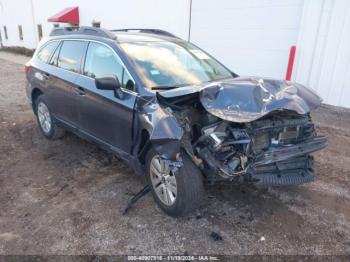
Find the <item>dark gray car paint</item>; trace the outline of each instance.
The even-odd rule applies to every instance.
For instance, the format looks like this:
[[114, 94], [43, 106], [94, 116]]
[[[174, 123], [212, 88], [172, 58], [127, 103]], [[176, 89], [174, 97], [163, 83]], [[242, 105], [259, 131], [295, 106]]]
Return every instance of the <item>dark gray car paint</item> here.
[[184, 132], [182, 128], [175, 117], [166, 109], [160, 106], [155, 96], [146, 102], [142, 103], [142, 99], [138, 105], [138, 115], [137, 119], [140, 123], [142, 128], [146, 129], [150, 135], [149, 139], [157, 152], [165, 159], [176, 160], [176, 155], [180, 152], [181, 144], [180, 142]]
[[123, 99], [116, 98], [113, 91], [107, 90], [100, 90], [96, 88], [95, 80], [86, 76], [80, 75], [75, 82], [76, 94], [75, 92], [78, 108], [79, 120], [79, 124], [78, 128], [88, 133], [125, 152], [130, 154], [132, 141], [132, 133], [131, 133], [133, 121], [134, 107], [137, 95], [125, 91], [124, 94]]
[[[120, 157], [128, 161], [134, 169], [137, 174], [143, 173], [142, 166], [137, 157], [138, 148], [140, 142], [136, 136], [139, 132], [134, 130], [134, 126], [139, 126], [141, 122], [139, 118], [135, 118], [135, 104], [137, 100], [146, 101], [154, 94], [143, 88], [143, 83], [126, 57], [120, 50], [115, 41], [91, 36], [88, 40], [83, 36], [68, 36], [64, 37], [52, 37], [48, 40], [43, 40], [37, 49], [33, 57], [29, 62], [30, 68], [26, 76], [26, 93], [31, 102], [33, 91], [38, 90], [48, 96], [48, 101], [54, 120], [57, 124], [61, 125], [85, 139], [95, 142], [104, 148], [111, 151]], [[93, 80], [82, 75], [59, 68], [57, 66], [44, 63], [35, 58], [38, 51], [46, 44], [51, 41], [61, 41], [65, 39], [87, 41], [95, 41], [110, 46], [117, 54], [135, 81], [135, 87], [142, 87], [137, 89], [137, 93], [130, 92], [123, 90], [124, 96], [123, 100], [117, 99], [114, 95], [113, 91], [94, 89], [95, 85]], [[141, 127], [151, 133], [152, 127], [150, 125]], [[117, 120], [105, 122], [107, 118], [106, 114]], [[96, 112], [99, 112], [100, 116], [87, 120], [87, 116], [96, 116]], [[97, 102], [93, 108], [88, 108], [88, 105]], [[80, 123], [80, 117], [86, 120]], [[83, 107], [78, 109], [78, 103]], [[99, 119], [93, 124], [93, 119]], [[84, 86], [84, 90], [80, 90]], [[142, 97], [146, 99], [139, 99]]]
[[[55, 40], [66, 39], [81, 39], [85, 41], [95, 41], [107, 44], [117, 53], [134, 79], [138, 88], [137, 95], [124, 91], [126, 97], [122, 100], [116, 98], [113, 91], [107, 91], [97, 90], [92, 79], [34, 60], [30, 61], [32, 68], [28, 74], [27, 93], [29, 97], [34, 87], [46, 94], [51, 92], [53, 116], [59, 121], [71, 123], [73, 127], [72, 131], [84, 137], [92, 140], [110, 149], [115, 153], [130, 162], [136, 173], [144, 172], [137, 153], [141, 151], [140, 133], [145, 129], [149, 135], [148, 141], [163, 158], [176, 161], [181, 149], [181, 141], [184, 131], [171, 111], [159, 105], [155, 92], [146, 89], [132, 64], [118, 46], [116, 41], [91, 36], [88, 40], [81, 36], [51, 37]], [[210, 113], [226, 120], [240, 122], [247, 122], [256, 119], [276, 110], [292, 110], [304, 115], [320, 103], [320, 99], [310, 91], [299, 85], [277, 80], [261, 80], [257, 78], [233, 78], [217, 82], [185, 87], [167, 91], [161, 91], [160, 95], [166, 98], [172, 98], [198, 92], [204, 107]], [[48, 72], [52, 78], [52, 83], [37, 84], [33, 79], [37, 72]], [[83, 88], [82, 92], [79, 95], [79, 88]], [[51, 90], [59, 88], [55, 91]]]

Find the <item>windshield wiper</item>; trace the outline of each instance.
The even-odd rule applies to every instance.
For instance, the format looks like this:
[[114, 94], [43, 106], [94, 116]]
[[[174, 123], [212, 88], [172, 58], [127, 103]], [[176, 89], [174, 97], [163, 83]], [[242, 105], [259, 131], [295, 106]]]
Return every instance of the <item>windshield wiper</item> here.
[[180, 86], [155, 86], [150, 88], [152, 89], [150, 90], [168, 90], [177, 88]]
[[151, 90], [167, 90], [183, 87], [191, 85], [187, 83], [184, 84], [180, 84], [175, 86], [157, 86], [151, 87]]

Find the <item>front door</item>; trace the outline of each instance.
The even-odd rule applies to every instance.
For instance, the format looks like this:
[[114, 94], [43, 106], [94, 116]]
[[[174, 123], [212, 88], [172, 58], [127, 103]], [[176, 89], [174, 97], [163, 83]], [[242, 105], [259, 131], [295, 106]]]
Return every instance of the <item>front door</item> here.
[[[76, 82], [76, 88], [80, 89], [80, 93], [77, 93], [79, 107], [78, 109], [81, 131], [86, 133], [115, 150], [130, 153], [132, 141], [132, 134], [133, 112], [137, 94], [134, 90], [135, 86], [134, 81], [130, 76], [117, 55], [110, 47], [100, 43], [90, 42], [87, 51], [83, 73], [84, 75], [79, 76]], [[109, 90], [100, 90], [96, 88], [95, 82], [95, 78], [112, 75], [117, 76], [122, 86], [123, 96], [122, 100], [114, 96], [114, 92]]]

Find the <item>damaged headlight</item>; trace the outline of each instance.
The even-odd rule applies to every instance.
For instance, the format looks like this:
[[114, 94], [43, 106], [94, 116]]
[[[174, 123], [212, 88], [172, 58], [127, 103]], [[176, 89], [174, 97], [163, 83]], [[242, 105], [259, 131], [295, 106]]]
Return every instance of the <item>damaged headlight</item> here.
[[211, 143], [210, 143], [215, 151], [219, 149], [226, 138], [227, 136], [226, 130], [227, 126], [224, 122], [220, 122], [222, 123], [216, 123], [214, 124], [203, 128], [202, 131], [203, 135], [211, 139]]
[[212, 170], [224, 178], [231, 177], [237, 172], [239, 172], [244, 169], [246, 160], [242, 162], [242, 158], [247, 159], [242, 153], [246, 152], [246, 148], [249, 147], [251, 140], [248, 132], [244, 129], [231, 127], [229, 122], [220, 122], [202, 128], [202, 135], [196, 144], [197, 146], [197, 152], [199, 155], [210, 168]]

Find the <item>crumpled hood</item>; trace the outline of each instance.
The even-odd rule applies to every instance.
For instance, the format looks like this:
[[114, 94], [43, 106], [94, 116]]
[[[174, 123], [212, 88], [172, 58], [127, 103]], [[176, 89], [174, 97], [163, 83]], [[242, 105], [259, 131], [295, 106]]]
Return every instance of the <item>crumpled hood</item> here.
[[163, 97], [172, 97], [181, 96], [196, 92], [200, 92], [200, 100], [203, 106], [209, 113], [218, 117], [224, 120], [235, 122], [249, 122], [258, 119], [271, 112], [282, 110], [290, 110], [302, 114], [306, 114], [320, 105], [321, 101], [320, 97], [312, 91], [302, 85], [288, 81], [269, 79], [265, 79], [254, 77], [245, 78], [240, 77], [212, 83], [204, 86], [193, 86], [185, 88], [180, 88], [160, 93]]
[[210, 113], [224, 120], [235, 122], [249, 122], [257, 119], [273, 111], [284, 110], [289, 110], [294, 111], [300, 114], [306, 114], [320, 105], [321, 101], [320, 97], [312, 91], [302, 85], [288, 81], [256, 78], [236, 78], [209, 85], [202, 89], [200, 93], [200, 100], [205, 109]]

